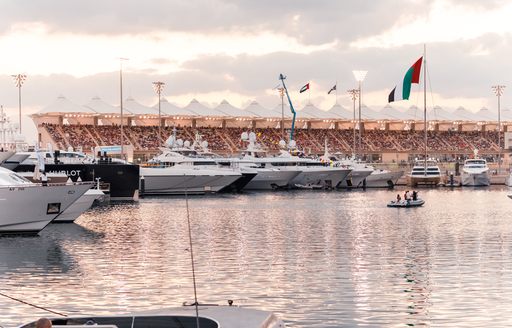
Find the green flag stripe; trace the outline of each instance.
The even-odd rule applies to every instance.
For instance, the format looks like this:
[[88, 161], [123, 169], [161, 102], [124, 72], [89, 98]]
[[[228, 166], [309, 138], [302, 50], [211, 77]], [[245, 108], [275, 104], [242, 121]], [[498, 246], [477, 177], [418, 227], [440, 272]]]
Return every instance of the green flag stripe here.
[[407, 72], [404, 77], [403, 83], [402, 94], [402, 99], [409, 99], [411, 88], [412, 79], [414, 70], [414, 66], [413, 65]]

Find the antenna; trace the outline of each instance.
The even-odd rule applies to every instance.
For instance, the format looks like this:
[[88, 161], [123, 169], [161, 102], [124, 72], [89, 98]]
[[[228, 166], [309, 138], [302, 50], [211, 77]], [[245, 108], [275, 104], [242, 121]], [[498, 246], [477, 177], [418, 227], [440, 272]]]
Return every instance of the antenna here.
[[193, 281], [194, 297], [194, 301], [196, 313], [196, 327], [198, 328], [200, 327], [199, 320], [198, 302], [197, 297], [197, 291], [196, 284], [195, 271], [192, 242], [192, 235], [191, 230], [190, 215], [189, 210], [188, 195], [187, 188], [185, 188], [186, 211], [186, 212], [188, 227], [189, 241], [190, 253], [191, 261], [192, 273]]

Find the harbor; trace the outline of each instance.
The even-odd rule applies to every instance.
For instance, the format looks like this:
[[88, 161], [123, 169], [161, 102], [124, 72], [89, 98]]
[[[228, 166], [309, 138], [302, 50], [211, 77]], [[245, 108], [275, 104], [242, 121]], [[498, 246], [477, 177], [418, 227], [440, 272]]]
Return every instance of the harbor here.
[[2, 6], [0, 40], [3, 51], [0, 74], [0, 328], [205, 328], [512, 327], [512, 115], [508, 53], [512, 53], [512, 3], [451, 0], [417, 1], [397, 0], [325, 2], [196, 0], [191, 2], [167, 1], [40, 1], [28, 3], [13, 0]]
[[[400, 209], [386, 208], [385, 203], [406, 189], [339, 192], [317, 191], [257, 192], [189, 197], [189, 206], [196, 259], [197, 293], [201, 303], [225, 304], [230, 298], [236, 305], [272, 311], [284, 319], [288, 327], [408, 326], [421, 325], [469, 327], [482, 326], [508, 326], [512, 318], [508, 305], [512, 299], [510, 255], [509, 246], [512, 242], [512, 229], [508, 219], [512, 204], [507, 187], [492, 186], [487, 188], [421, 188], [418, 195], [427, 201], [422, 208]], [[193, 299], [186, 221], [185, 197], [147, 197], [136, 203], [121, 203], [92, 208], [72, 224], [52, 224], [37, 237], [16, 237], [0, 238], [0, 281], [3, 293], [67, 315], [120, 313], [155, 309], [164, 304], [171, 307]], [[41, 316], [58, 316], [0, 296], [1, 326], [11, 327]]]

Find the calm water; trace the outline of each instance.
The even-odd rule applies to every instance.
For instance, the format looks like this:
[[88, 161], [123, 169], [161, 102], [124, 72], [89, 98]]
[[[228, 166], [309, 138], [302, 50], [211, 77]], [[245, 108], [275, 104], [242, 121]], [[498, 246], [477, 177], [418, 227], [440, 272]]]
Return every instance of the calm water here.
[[[512, 327], [512, 199], [507, 198], [508, 188], [489, 189], [421, 190], [420, 196], [426, 200], [424, 208], [406, 209], [388, 209], [385, 205], [399, 191], [313, 192], [257, 193], [190, 198], [190, 204], [198, 280], [199, 301], [223, 303], [230, 298], [240, 305], [274, 311], [292, 327], [390, 327], [412, 325], [444, 327]], [[66, 313], [105, 313], [134, 311], [179, 305], [193, 299], [184, 198], [147, 198], [136, 204], [121, 204], [95, 208], [81, 217], [76, 224], [52, 224], [37, 237], [18, 237], [0, 238], [0, 292]], [[0, 326], [8, 327], [48, 314], [0, 296]]]

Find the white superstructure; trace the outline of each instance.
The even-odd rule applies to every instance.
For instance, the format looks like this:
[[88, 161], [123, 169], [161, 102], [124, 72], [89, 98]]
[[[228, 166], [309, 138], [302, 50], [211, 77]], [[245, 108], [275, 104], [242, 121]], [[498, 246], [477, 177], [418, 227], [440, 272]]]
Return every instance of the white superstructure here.
[[33, 183], [17, 174], [7, 169], [0, 167], [0, 209], [2, 213], [0, 216], [0, 234], [11, 233], [36, 234], [41, 230], [85, 193], [93, 185], [91, 183], [48, 184], [47, 186]]
[[485, 159], [475, 158], [477, 159], [467, 159], [464, 164], [461, 175], [461, 182], [463, 186], [490, 186], [489, 168]]
[[438, 185], [441, 181], [442, 175], [439, 167], [436, 160], [428, 159], [425, 164], [425, 160], [420, 160], [416, 161], [409, 175], [408, 174], [409, 181], [410, 186], [424, 185]]

